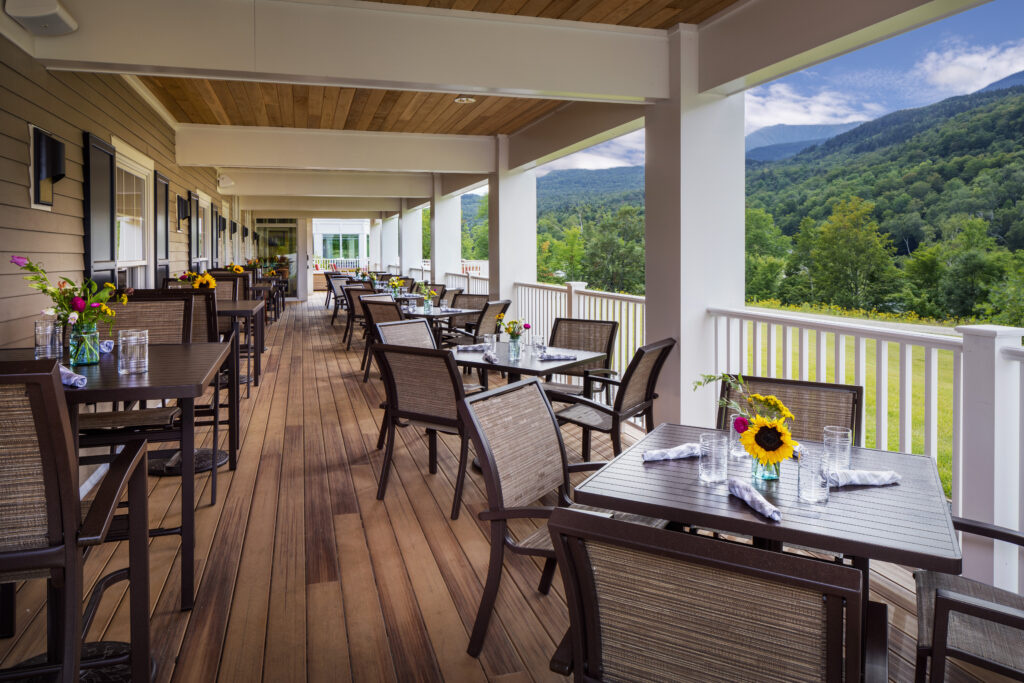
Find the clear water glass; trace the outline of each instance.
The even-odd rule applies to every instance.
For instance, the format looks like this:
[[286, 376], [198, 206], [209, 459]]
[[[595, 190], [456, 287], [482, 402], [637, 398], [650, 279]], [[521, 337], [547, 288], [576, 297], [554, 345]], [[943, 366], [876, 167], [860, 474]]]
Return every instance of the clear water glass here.
[[118, 373], [123, 374], [136, 374], [148, 372], [148, 330], [119, 330], [118, 335]]
[[487, 346], [488, 350], [496, 353], [497, 347], [497, 334], [484, 334], [484, 342]]
[[729, 414], [727, 425], [729, 445], [729, 456], [736, 458], [748, 457], [748, 455], [740, 439], [741, 434], [735, 430], [734, 424], [736, 419], [741, 414], [733, 412]]
[[61, 344], [59, 329], [53, 319], [43, 319], [34, 321], [34, 332], [35, 354], [35, 358], [54, 358], [60, 356]]
[[817, 504], [824, 504], [828, 502], [829, 496], [829, 488], [826, 476], [831, 464], [830, 458], [826, 453], [825, 449], [811, 448], [804, 445], [801, 449], [798, 462], [798, 497], [801, 502]]
[[823, 435], [823, 439], [826, 456], [830, 461], [829, 465], [832, 470], [850, 469], [852, 441], [852, 429], [840, 426], [825, 426]]
[[699, 458], [699, 479], [705, 483], [718, 483], [723, 482], [727, 479], [728, 471], [728, 438], [722, 435], [701, 435], [701, 452]]

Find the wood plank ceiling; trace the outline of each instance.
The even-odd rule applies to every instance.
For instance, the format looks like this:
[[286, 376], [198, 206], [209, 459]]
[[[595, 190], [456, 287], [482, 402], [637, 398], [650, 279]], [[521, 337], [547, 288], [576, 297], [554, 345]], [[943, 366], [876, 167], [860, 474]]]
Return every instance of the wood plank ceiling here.
[[240, 81], [146, 76], [141, 80], [180, 123], [188, 123], [395, 132], [490, 135], [515, 132], [561, 105], [562, 101], [474, 95], [476, 101], [468, 104], [456, 103], [454, 94]]
[[739, 0], [370, 0], [390, 4], [426, 6], [441, 8], [579, 21], [637, 27], [666, 29], [681, 23], [697, 24], [708, 19], [732, 5]]

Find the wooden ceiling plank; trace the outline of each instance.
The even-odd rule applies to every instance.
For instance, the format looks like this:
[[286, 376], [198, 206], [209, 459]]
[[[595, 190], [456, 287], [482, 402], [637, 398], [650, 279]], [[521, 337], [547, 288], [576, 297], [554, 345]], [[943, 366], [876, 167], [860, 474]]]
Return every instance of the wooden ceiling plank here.
[[380, 124], [378, 130], [386, 132], [393, 132], [395, 127], [399, 122], [402, 114], [416, 93], [412, 91], [396, 91], [398, 94], [386, 117]]
[[528, 0], [521, 9], [518, 14], [521, 16], [538, 17], [543, 10], [551, 3], [551, 0]]
[[503, 0], [496, 10], [494, 10], [496, 13], [513, 15], [519, 13], [527, 0]]
[[169, 78], [166, 86], [173, 97], [178, 100], [188, 116], [188, 123], [211, 124], [217, 123], [208, 107], [202, 106], [201, 101], [189, 79]]
[[283, 127], [281, 109], [276, 84], [270, 83], [260, 83], [260, 88], [267, 111], [268, 119], [268, 125], [278, 127]]
[[502, 0], [479, 0], [474, 8], [474, 11], [492, 13], [497, 13], [499, 8], [503, 4]]
[[225, 113], [230, 125], [244, 125], [243, 117], [239, 107], [231, 91], [229, 82], [220, 80], [207, 80]]
[[208, 79], [190, 79], [195, 90], [203, 105], [210, 109], [215, 122], [221, 125], [230, 125], [230, 119], [221, 102]]
[[597, 5], [583, 15], [580, 20], [592, 22], [613, 24], [618, 23], [611, 18], [613, 13], [621, 9], [624, 4], [628, 4], [629, 8], [622, 13], [623, 18], [633, 11], [646, 0], [602, 0]]
[[539, 17], [561, 19], [567, 10], [568, 11], [576, 2], [576, 0], [554, 0], [540, 13]]
[[366, 131], [370, 129], [371, 124], [384, 97], [387, 91], [379, 89], [370, 89], [366, 105], [356, 124], [356, 130]]
[[646, 3], [631, 14], [621, 22], [623, 25], [641, 27], [650, 27], [656, 23], [660, 15], [665, 14], [661, 19], [665, 20], [670, 16], [674, 14], [676, 10], [667, 7], [671, 0], [654, 0]]
[[475, 122], [501, 106], [501, 101], [506, 98], [492, 97], [485, 97], [482, 101], [468, 105], [462, 105], [462, 109], [457, 120], [451, 118], [444, 128], [437, 131], [441, 133], [464, 134]]
[[578, 0], [572, 3], [572, 7], [567, 10], [562, 14], [561, 19], [577, 21], [589, 11], [599, 4], [601, 0]]
[[244, 82], [240, 81], [223, 81], [230, 93], [237, 112], [238, 122], [242, 125], [257, 125], [255, 112], [251, 104]]
[[535, 100], [512, 98], [500, 98], [499, 105], [487, 115], [479, 119], [477, 124], [466, 129], [464, 134], [495, 134], [510, 120], [515, 119], [524, 111], [532, 106]]
[[343, 129], [348, 130], [356, 130], [357, 122], [361, 117], [369, 96], [369, 90], [365, 89], [355, 89], [353, 98], [348, 109]]
[[617, 6], [602, 19], [602, 23], [607, 23], [621, 25], [633, 25], [625, 23], [628, 18], [648, 4], [649, 0], [625, 0], [617, 4]]
[[458, 106], [450, 94], [440, 94], [439, 100], [431, 110], [424, 116], [420, 120], [416, 132], [431, 133], [435, 130], [435, 126], [438, 121], [444, 120], [450, 115], [450, 111]]
[[309, 85], [293, 84], [292, 89], [293, 115], [293, 121], [292, 126], [296, 128], [306, 128], [309, 114]]
[[331, 126], [334, 129], [345, 129], [346, 124], [356, 91], [354, 88], [342, 88], [339, 93], [339, 98], [335, 110]]
[[401, 95], [401, 91], [393, 90], [387, 90], [383, 92], [383, 96], [367, 128], [373, 131], [380, 131], [384, 130], [384, 124], [391, 112], [395, 107], [396, 102]]
[[[667, 25], [671, 22], [698, 23], [712, 17], [739, 0], [724, 0], [714, 5], [714, 9], [705, 11], [692, 9], [705, 4], [701, 1], [671, 0], [671, 8], [665, 0], [376, 0], [389, 4], [408, 5], [423, 5], [425, 1], [430, 7], [504, 14], [517, 14], [521, 16], [558, 18], [568, 20], [607, 24], [651, 26], [658, 22]], [[681, 10], [682, 14], [670, 16], [661, 14], [666, 9]]]
[[188, 116], [177, 100], [165, 89], [161, 79], [145, 76], [141, 76], [140, 78], [144, 84], [172, 115], [179, 122], [184, 123], [188, 122]]
[[452, 0], [450, 3], [448, 8], [458, 10], [472, 11], [477, 4], [478, 0]]
[[266, 105], [261, 88], [259, 83], [253, 82], [244, 82], [244, 88], [254, 114], [256, 126], [270, 126]]
[[305, 128], [319, 128], [324, 104], [324, 100], [325, 86], [310, 86], [309, 88], [307, 120], [305, 124]]
[[433, 113], [437, 109], [446, 107], [451, 95], [439, 93], [430, 93], [414, 117], [406, 128], [405, 132], [411, 132], [420, 133], [427, 132], [425, 122]]
[[315, 127], [322, 129], [329, 129], [333, 127], [333, 121], [338, 102], [342, 89], [338, 87], [325, 87], [320, 116], [318, 123]]
[[277, 84], [276, 87], [280, 109], [281, 125], [284, 127], [295, 127], [294, 108], [293, 89], [291, 84]]
[[428, 100], [430, 93], [424, 92], [414, 92], [402, 110], [399, 115], [399, 124], [404, 127], [408, 123]]

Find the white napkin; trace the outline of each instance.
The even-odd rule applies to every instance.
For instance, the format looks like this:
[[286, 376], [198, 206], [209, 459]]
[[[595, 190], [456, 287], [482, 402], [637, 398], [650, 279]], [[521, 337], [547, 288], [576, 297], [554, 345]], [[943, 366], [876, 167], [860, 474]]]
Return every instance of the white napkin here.
[[681, 459], [699, 456], [701, 451], [700, 443], [685, 443], [672, 448], [647, 450], [643, 453], [642, 460], [645, 462], [652, 461]]
[[831, 487], [841, 487], [849, 485], [884, 486], [901, 481], [901, 475], [891, 470], [881, 470], [877, 471], [865, 470], [839, 470], [827, 472], [827, 481]]
[[576, 360], [577, 359], [576, 355], [568, 354], [549, 353], [545, 352], [539, 355], [539, 360], [544, 361]]
[[494, 352], [487, 350], [483, 355], [483, 360], [493, 364], [498, 362], [498, 357]]
[[728, 488], [730, 493], [744, 501], [753, 509], [764, 516], [777, 522], [781, 520], [781, 513], [778, 508], [770, 503], [748, 482], [731, 477], [728, 481]]
[[85, 387], [87, 383], [87, 378], [81, 375], [76, 374], [71, 370], [62, 365], [59, 365], [62, 384], [79, 388]]
[[464, 345], [460, 345], [457, 347], [459, 352], [476, 352], [485, 351], [489, 348], [487, 344], [482, 343], [480, 344]]
[[99, 347], [102, 354], [110, 353], [114, 349], [115, 343], [113, 340], [104, 340], [100, 342]]

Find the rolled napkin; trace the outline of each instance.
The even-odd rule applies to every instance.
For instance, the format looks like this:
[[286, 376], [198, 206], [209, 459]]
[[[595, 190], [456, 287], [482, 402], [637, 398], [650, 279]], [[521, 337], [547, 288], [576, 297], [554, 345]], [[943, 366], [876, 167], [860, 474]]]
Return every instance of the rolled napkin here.
[[485, 342], [480, 344], [464, 345], [458, 345], [457, 349], [460, 352], [475, 352], [486, 351], [489, 347]]
[[728, 488], [730, 493], [744, 501], [753, 509], [757, 512], [766, 517], [777, 522], [781, 520], [781, 513], [778, 508], [770, 503], [748, 482], [731, 477], [728, 481]]
[[99, 345], [100, 351], [105, 354], [113, 351], [115, 344], [114, 340], [102, 340]]
[[647, 450], [643, 454], [642, 459], [644, 462], [664, 460], [682, 459], [699, 456], [701, 451], [700, 443], [685, 443], [672, 448]]
[[539, 360], [544, 361], [552, 361], [573, 360], [577, 359], [576, 355], [568, 354], [550, 353], [544, 352], [539, 355]]
[[86, 386], [87, 382], [87, 378], [81, 375], [76, 374], [71, 370], [62, 365], [59, 365], [62, 384], [67, 386], [71, 386], [77, 388], [82, 388]]
[[493, 364], [498, 362], [498, 357], [494, 352], [487, 350], [483, 355], [483, 360]]
[[869, 470], [839, 470], [828, 472], [827, 477], [828, 484], [832, 487], [841, 487], [849, 485], [880, 486], [892, 484], [901, 481], [901, 476], [897, 472], [890, 470], [873, 471]]

